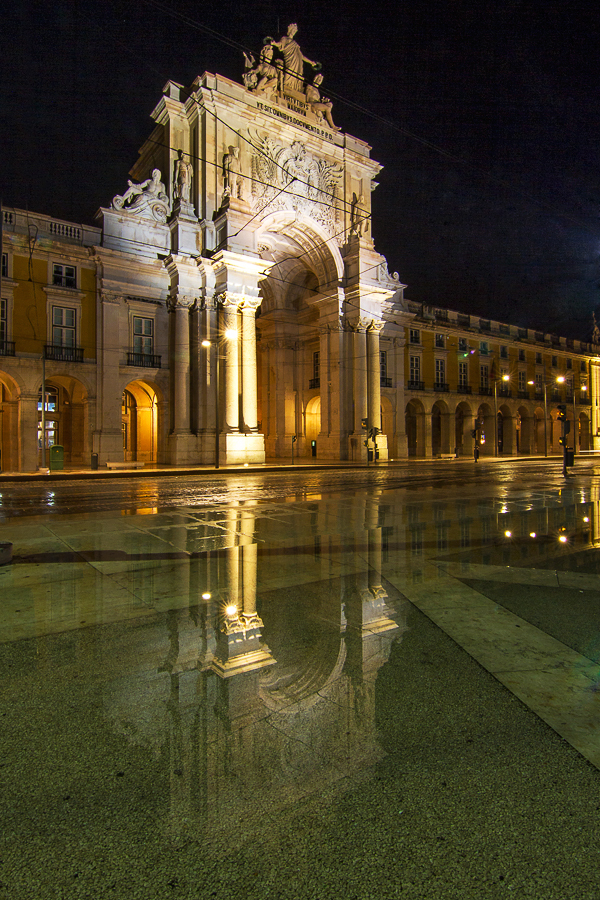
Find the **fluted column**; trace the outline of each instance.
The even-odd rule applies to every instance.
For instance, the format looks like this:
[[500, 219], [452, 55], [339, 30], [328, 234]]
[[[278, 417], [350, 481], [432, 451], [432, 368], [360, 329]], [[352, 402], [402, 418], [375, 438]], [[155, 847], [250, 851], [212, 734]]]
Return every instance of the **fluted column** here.
[[375, 427], [381, 430], [381, 404], [380, 381], [380, 362], [379, 335], [382, 328], [382, 324], [376, 323], [372, 323], [367, 332], [368, 385], [368, 413], [369, 427]]
[[224, 350], [225, 362], [225, 430], [229, 433], [239, 431], [239, 341], [238, 318], [238, 307], [234, 302], [225, 300], [223, 307], [223, 317], [224, 335], [222, 346]]
[[242, 335], [242, 412], [243, 424], [246, 430], [256, 431], [258, 426], [257, 409], [257, 367], [256, 344], [255, 315], [259, 300], [249, 302], [245, 301], [241, 309]]

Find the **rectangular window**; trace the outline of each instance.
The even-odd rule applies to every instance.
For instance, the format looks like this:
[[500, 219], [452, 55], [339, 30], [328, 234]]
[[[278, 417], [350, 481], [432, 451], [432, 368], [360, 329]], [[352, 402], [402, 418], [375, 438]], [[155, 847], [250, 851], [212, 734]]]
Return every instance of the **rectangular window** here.
[[480, 365], [480, 384], [481, 388], [488, 389], [489, 385], [489, 365]]
[[2, 253], [1, 260], [1, 274], [3, 278], [8, 278], [8, 253]]
[[571, 358], [567, 358], [566, 361], [566, 368], [568, 369], [572, 369], [572, 360]]
[[541, 394], [544, 390], [543, 377], [543, 373], [536, 373], [535, 378], [535, 388], [536, 394]]
[[460, 338], [459, 336], [458, 343], [458, 350], [461, 352], [467, 352], [468, 350], [468, 343], [466, 338]]
[[57, 264], [53, 264], [53, 285], [68, 288], [76, 288], [76, 267], [68, 265]]
[[[46, 419], [45, 424], [46, 437], [45, 446], [48, 449], [58, 443], [58, 421]], [[38, 425], [38, 449], [42, 450], [42, 434], [41, 421]]]
[[320, 379], [320, 351], [314, 351], [313, 354], [313, 379], [318, 380]]
[[488, 355], [489, 353], [489, 342], [485, 341], [481, 341], [479, 346], [479, 350], [480, 354], [484, 355]]
[[553, 368], [557, 368], [558, 366], [558, 360], [557, 356], [552, 356], [551, 360], [551, 364]]
[[419, 344], [420, 342], [420, 330], [410, 328], [410, 343], [413, 344]]
[[4, 298], [0, 302], [0, 343], [4, 344], [4, 342], [8, 339], [7, 322], [7, 302]]
[[[48, 412], [56, 412], [58, 409], [58, 391], [52, 388], [48, 388], [45, 395], [46, 400], [45, 411]], [[42, 394], [40, 389], [37, 406], [38, 411], [42, 411]]]
[[518, 353], [518, 357], [519, 361], [525, 361], [525, 353], [524, 349], [519, 349]]
[[76, 314], [75, 309], [59, 307], [53, 307], [52, 312], [52, 344], [57, 346], [74, 348], [76, 344], [75, 335]]
[[387, 351], [380, 351], [380, 375], [381, 379], [385, 379], [387, 376]]
[[567, 398], [572, 398], [573, 396], [573, 378], [571, 377], [566, 380], [566, 394]]
[[542, 362], [542, 356], [541, 352], [536, 352], [535, 357], [536, 364], [541, 364]]
[[146, 318], [133, 316], [133, 349], [135, 353], [150, 355], [154, 353], [153, 335], [154, 327], [154, 320], [151, 318]]
[[518, 371], [518, 390], [524, 393], [527, 389], [526, 378], [526, 371]]
[[445, 376], [446, 372], [444, 359], [435, 359], [435, 385], [445, 384]]
[[435, 347], [438, 348], [442, 348], [442, 350], [445, 346], [444, 334], [435, 334]]
[[419, 356], [410, 356], [410, 382], [417, 382], [421, 380], [421, 360]]
[[582, 372], [586, 372], [586, 362], [583, 360], [582, 359], [580, 366], [580, 371]]
[[500, 346], [500, 356], [503, 360], [508, 358], [508, 347], [504, 345]]
[[458, 383], [460, 387], [466, 387], [468, 384], [468, 362], [459, 362], [458, 371], [459, 376], [458, 379]]

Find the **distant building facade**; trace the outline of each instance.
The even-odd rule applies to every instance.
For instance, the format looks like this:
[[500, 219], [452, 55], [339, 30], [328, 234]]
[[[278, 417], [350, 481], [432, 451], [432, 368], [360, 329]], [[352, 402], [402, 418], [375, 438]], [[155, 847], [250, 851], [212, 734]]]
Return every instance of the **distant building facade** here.
[[99, 228], [82, 226], [14, 209], [3, 209], [0, 355], [2, 470], [32, 471], [42, 464], [42, 446], [63, 445], [66, 466], [88, 466], [94, 452], [100, 461], [185, 465], [249, 463], [292, 456], [308, 457], [356, 460], [472, 454], [476, 442], [484, 455], [559, 452], [556, 403], [565, 402], [577, 446], [582, 450], [599, 448], [600, 348], [405, 300], [404, 287], [372, 243], [370, 198], [380, 166], [370, 158], [370, 146], [337, 130], [318, 75], [301, 89], [290, 47], [296, 33], [248, 62], [244, 85], [205, 72], [188, 89], [169, 81], [153, 114], [156, 126], [143, 147], [126, 189], [98, 213]]

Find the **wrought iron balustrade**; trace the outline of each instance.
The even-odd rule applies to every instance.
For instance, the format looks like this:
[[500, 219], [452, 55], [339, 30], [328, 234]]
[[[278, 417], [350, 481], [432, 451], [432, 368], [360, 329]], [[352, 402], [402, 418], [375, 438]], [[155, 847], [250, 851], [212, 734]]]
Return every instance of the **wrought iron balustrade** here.
[[15, 343], [12, 341], [1, 340], [0, 343], [0, 356], [8, 356], [15, 357]]
[[512, 391], [510, 388], [501, 386], [498, 391], [499, 396], [508, 398], [512, 397]]
[[457, 391], [458, 393], [467, 394], [471, 394], [472, 392], [472, 388], [470, 385], [462, 384], [458, 384], [457, 387]]
[[67, 362], [83, 362], [83, 348], [70, 346], [56, 345], [45, 345], [44, 352], [45, 358], [51, 360]]
[[320, 377], [316, 378], [314, 378], [309, 380], [309, 389], [316, 389], [320, 388]]
[[449, 392], [449, 385], [448, 383], [440, 382], [435, 382], [434, 385], [434, 390], [438, 392]]
[[519, 390], [518, 393], [518, 398], [521, 399], [529, 400], [530, 399], [530, 395], [528, 391], [524, 390]]
[[484, 395], [488, 396], [492, 395], [493, 391], [493, 389], [487, 385], [480, 385], [479, 388], [478, 392], [480, 395]]
[[128, 351], [127, 358], [127, 365], [132, 366], [150, 368], [161, 368], [161, 355], [148, 354], [132, 351]]
[[381, 376], [380, 381], [380, 386], [386, 388], [390, 388], [393, 386], [392, 379], [391, 377]]
[[416, 380], [409, 380], [407, 383], [407, 390], [424, 390], [424, 382]]

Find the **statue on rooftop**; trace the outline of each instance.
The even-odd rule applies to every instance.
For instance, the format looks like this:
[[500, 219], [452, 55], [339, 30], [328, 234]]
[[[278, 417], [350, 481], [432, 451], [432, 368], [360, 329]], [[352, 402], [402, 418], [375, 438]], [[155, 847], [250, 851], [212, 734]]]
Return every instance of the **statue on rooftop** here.
[[120, 210], [148, 218], [152, 218], [164, 224], [170, 212], [169, 202], [165, 187], [161, 180], [161, 173], [160, 169], [154, 169], [150, 178], [138, 185], [128, 179], [128, 188], [123, 195], [117, 195], [113, 198], [112, 207], [116, 210]]
[[283, 57], [283, 77], [280, 84], [280, 88], [284, 93], [290, 90], [302, 93], [304, 92], [304, 86], [303, 63], [307, 63], [317, 71], [321, 69], [321, 64], [313, 61], [304, 55], [295, 39], [298, 28], [297, 23], [291, 23], [288, 27], [287, 33], [278, 41], [273, 41], [272, 46], [278, 49]]
[[340, 131], [341, 129], [333, 123], [331, 111], [333, 104], [327, 97], [321, 97], [320, 88], [323, 78], [322, 74], [318, 74], [313, 78], [313, 83], [308, 85], [306, 89], [306, 97], [309, 107], [321, 118], [325, 118], [328, 125], [333, 131]]
[[591, 337], [592, 342], [596, 344], [600, 344], [600, 330], [594, 311], [592, 314], [593, 323], [592, 338]]
[[356, 192], [353, 192], [353, 195], [351, 203], [351, 233], [356, 233], [359, 237], [368, 230], [367, 211], [361, 206], [364, 202], [364, 195], [357, 196]]
[[272, 38], [265, 38], [264, 46], [261, 52], [258, 65], [257, 66], [253, 55], [244, 53], [246, 65], [246, 71], [243, 77], [244, 84], [247, 89], [257, 93], [269, 93], [277, 87], [277, 69], [273, 62], [273, 57], [274, 51]]

